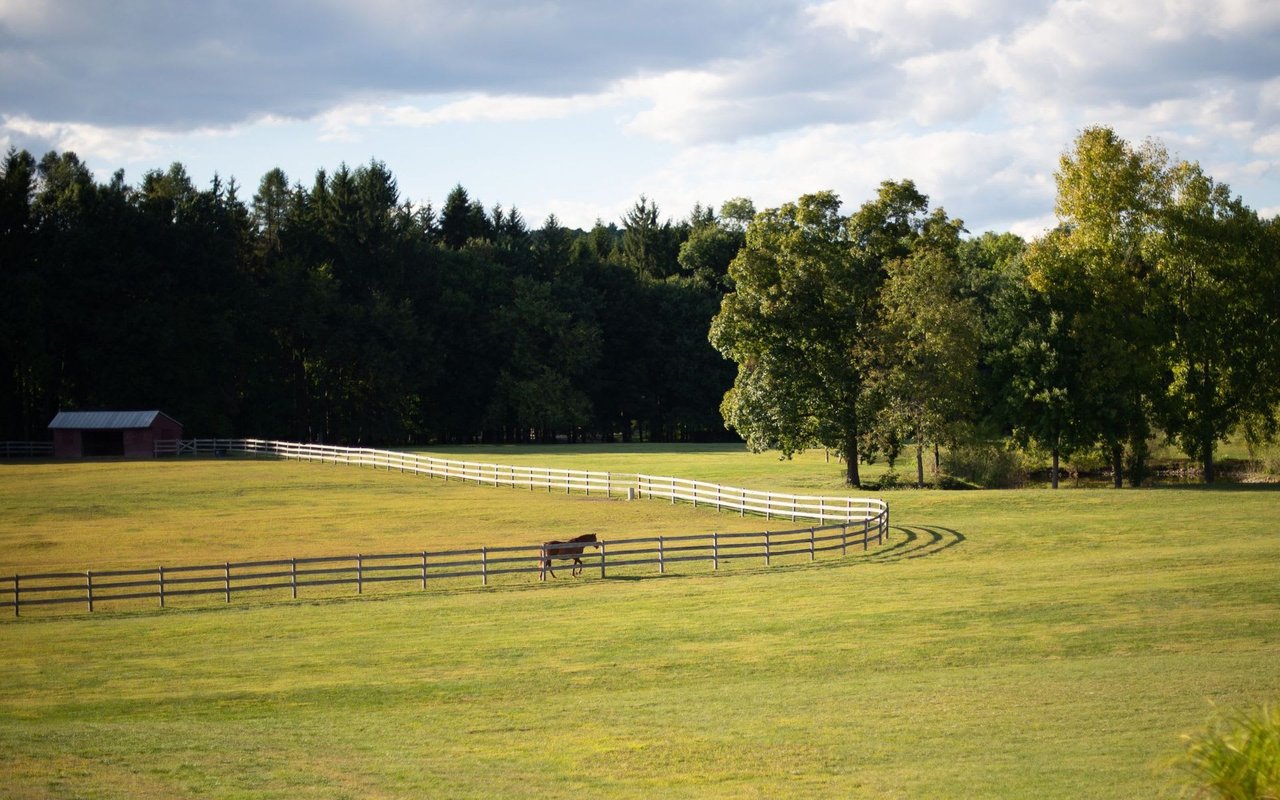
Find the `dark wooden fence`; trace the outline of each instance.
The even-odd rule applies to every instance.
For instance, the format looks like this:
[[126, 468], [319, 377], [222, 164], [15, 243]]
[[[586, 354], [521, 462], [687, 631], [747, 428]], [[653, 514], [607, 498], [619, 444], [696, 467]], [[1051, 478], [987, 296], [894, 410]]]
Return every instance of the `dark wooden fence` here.
[[[302, 592], [320, 587], [352, 586], [358, 595], [375, 584], [408, 584], [422, 590], [447, 579], [478, 579], [486, 587], [494, 576], [539, 573], [540, 545], [388, 554], [365, 554], [221, 563], [139, 569], [27, 574], [0, 578], [0, 608], [12, 608], [16, 617], [24, 610], [47, 606], [84, 607], [89, 613], [122, 600], [154, 600], [162, 609], [170, 601], [196, 596], [216, 597], [228, 604], [237, 595], [265, 593], [297, 599]], [[631, 572], [655, 569], [660, 575], [685, 562], [709, 562], [713, 571], [732, 561], [746, 559], [770, 565], [778, 558], [801, 556], [815, 561], [819, 553], [848, 553], [849, 547], [864, 549], [882, 542], [888, 531], [888, 508], [876, 517], [850, 523], [787, 530], [744, 533], [721, 533], [617, 539], [587, 545], [582, 557], [588, 568], [604, 578], [619, 570]], [[558, 568], [568, 562], [552, 562]]]

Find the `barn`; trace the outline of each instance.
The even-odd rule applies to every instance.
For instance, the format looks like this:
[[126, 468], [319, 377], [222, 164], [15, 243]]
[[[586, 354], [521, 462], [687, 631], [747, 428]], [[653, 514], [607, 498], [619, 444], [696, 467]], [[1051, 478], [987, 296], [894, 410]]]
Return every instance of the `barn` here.
[[156, 440], [181, 439], [183, 425], [159, 410], [145, 411], [60, 411], [48, 426], [53, 433], [55, 457], [73, 458], [87, 456], [153, 457], [154, 445]]

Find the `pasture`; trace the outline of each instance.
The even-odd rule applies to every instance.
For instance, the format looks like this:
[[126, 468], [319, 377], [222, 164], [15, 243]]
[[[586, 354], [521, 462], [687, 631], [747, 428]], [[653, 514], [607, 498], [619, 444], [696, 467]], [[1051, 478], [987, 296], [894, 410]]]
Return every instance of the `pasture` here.
[[[1176, 795], [1178, 777], [1163, 766], [1180, 751], [1179, 734], [1200, 727], [1212, 709], [1252, 706], [1280, 696], [1280, 492], [1263, 487], [888, 493], [895, 528], [884, 547], [818, 561], [600, 579], [590, 573], [538, 586], [534, 575], [497, 586], [336, 596], [40, 616], [0, 621], [0, 781], [4, 797], [653, 797], [1122, 797]], [[764, 521], [681, 506], [481, 488], [349, 467], [224, 459], [188, 462], [0, 464], [0, 570], [83, 569], [222, 559], [521, 543], [597, 531], [633, 535], [760, 529]], [[565, 448], [468, 452], [476, 460], [674, 474], [751, 487], [838, 493], [840, 466], [817, 453], [789, 463], [728, 448], [619, 448], [574, 452]]]

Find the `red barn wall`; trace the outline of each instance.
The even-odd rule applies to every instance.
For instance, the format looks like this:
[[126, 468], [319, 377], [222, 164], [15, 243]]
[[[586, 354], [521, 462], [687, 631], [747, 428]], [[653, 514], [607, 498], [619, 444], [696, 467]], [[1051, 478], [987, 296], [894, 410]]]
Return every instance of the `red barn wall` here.
[[75, 458], [82, 457], [83, 453], [80, 431], [59, 429], [53, 431], [54, 439], [54, 456], [64, 458]]

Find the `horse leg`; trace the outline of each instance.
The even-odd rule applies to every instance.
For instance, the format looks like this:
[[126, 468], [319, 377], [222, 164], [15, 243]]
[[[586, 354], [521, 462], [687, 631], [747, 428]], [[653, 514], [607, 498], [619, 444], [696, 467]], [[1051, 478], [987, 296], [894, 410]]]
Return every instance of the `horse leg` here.
[[573, 577], [579, 577], [583, 569], [583, 563], [580, 558], [575, 557], [573, 565], [572, 572]]

